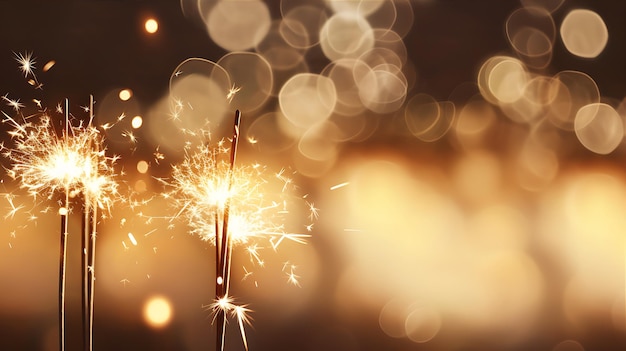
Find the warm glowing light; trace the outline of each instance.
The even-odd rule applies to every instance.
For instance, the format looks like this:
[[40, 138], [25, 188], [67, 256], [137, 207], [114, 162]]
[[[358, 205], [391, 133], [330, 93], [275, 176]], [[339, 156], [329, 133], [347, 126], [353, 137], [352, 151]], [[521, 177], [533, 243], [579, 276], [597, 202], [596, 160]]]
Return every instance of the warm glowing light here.
[[147, 300], [144, 304], [143, 309], [143, 313], [144, 321], [150, 326], [157, 329], [162, 328], [166, 326], [170, 323], [173, 314], [171, 302], [166, 297], [160, 296], [153, 296]]
[[144, 174], [148, 171], [149, 167], [149, 164], [145, 161], [143, 160], [138, 162], [136, 167], [138, 172]]
[[59, 208], [59, 212], [58, 210], [59, 215], [64, 216], [66, 216], [68, 213], [68, 211], [66, 207], [63, 207]]
[[[173, 191], [167, 195], [178, 209], [177, 215], [187, 220], [191, 234], [195, 234], [204, 240], [216, 243], [216, 224], [220, 224], [226, 202], [229, 201], [229, 230], [235, 243], [245, 244], [254, 238], [266, 238], [275, 249], [285, 239], [300, 242], [310, 234], [289, 233], [286, 227], [286, 219], [290, 212], [290, 206], [306, 205], [302, 198], [293, 195], [294, 185], [284, 170], [272, 176], [265, 174], [266, 168], [258, 164], [250, 166], [236, 166], [231, 173], [227, 156], [229, 152], [222, 141], [215, 149], [204, 145], [198, 146], [196, 151], [192, 152], [188, 149], [184, 162], [173, 167], [172, 182], [166, 183]], [[229, 178], [233, 178], [229, 188]], [[308, 217], [312, 220], [316, 217], [312, 215]]]
[[132, 91], [129, 89], [124, 89], [119, 92], [119, 99], [123, 101], [128, 101], [132, 96]]
[[143, 118], [140, 116], [136, 116], [131, 120], [131, 124], [132, 128], [137, 129], [141, 127], [143, 123]]
[[151, 18], [147, 20], [146, 19], [144, 27], [147, 33], [153, 34], [157, 32], [158, 30], [158, 23], [155, 19]]
[[607, 27], [601, 16], [592, 11], [584, 9], [577, 9], [569, 12], [563, 20], [560, 30], [560, 34], [564, 44], [568, 51], [573, 54], [585, 58], [595, 58], [603, 51], [607, 44], [609, 35]]
[[72, 193], [83, 192], [90, 198], [95, 199], [100, 207], [109, 207], [117, 195], [117, 184], [113, 179], [114, 170], [113, 165], [118, 157], [106, 157], [105, 152], [104, 141], [101, 133], [94, 126], [81, 123], [77, 126], [71, 125], [72, 120], [67, 119], [63, 130], [59, 133], [52, 122], [51, 117], [44, 113], [40, 116], [38, 122], [33, 116], [28, 120], [21, 123], [16, 119], [10, 117], [5, 114], [5, 119], [14, 129], [8, 133], [13, 137], [16, 146], [12, 149], [5, 145], [0, 145], [0, 149], [12, 161], [13, 165], [8, 171], [9, 176], [20, 180], [20, 186], [25, 189], [34, 197], [44, 196], [51, 197], [57, 190], [61, 190], [68, 194]]

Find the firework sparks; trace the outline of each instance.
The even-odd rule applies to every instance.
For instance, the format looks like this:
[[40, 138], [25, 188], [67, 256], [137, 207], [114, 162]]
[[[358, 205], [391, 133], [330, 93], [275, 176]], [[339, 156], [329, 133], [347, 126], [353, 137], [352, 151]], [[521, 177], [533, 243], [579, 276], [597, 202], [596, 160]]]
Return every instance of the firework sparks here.
[[[86, 124], [82, 121], [76, 122], [69, 117], [69, 101], [65, 100], [65, 110], [59, 109], [66, 115], [63, 127], [58, 130], [46, 110], [34, 115], [26, 116], [22, 114], [12, 117], [3, 112], [3, 122], [13, 128], [8, 132], [14, 144], [13, 148], [0, 144], [0, 152], [13, 163], [7, 172], [10, 177], [19, 182], [20, 188], [24, 189], [35, 199], [41, 196], [50, 201], [58, 191], [65, 195], [59, 212], [61, 219], [61, 253], [59, 279], [59, 323], [60, 349], [65, 350], [65, 280], [68, 221], [70, 210], [69, 198], [82, 193], [85, 200], [84, 237], [88, 236], [91, 230], [91, 247], [88, 252], [85, 248], [87, 239], [83, 239], [83, 254], [85, 258], [83, 265], [86, 280], [87, 275], [91, 275], [91, 285], [83, 287], [84, 296], [87, 300], [87, 292], [93, 302], [93, 289], [95, 252], [93, 248], [95, 244], [97, 213], [98, 208], [108, 211], [117, 194], [117, 184], [113, 179], [113, 165], [118, 157], [106, 157], [103, 137], [99, 130], [92, 125], [93, 115]], [[90, 311], [93, 312], [93, 303], [89, 301]], [[91, 262], [86, 261], [89, 255]]]
[[[176, 214], [170, 218], [170, 222], [178, 218], [185, 220], [190, 233], [214, 245], [216, 249], [216, 298], [210, 308], [218, 325], [218, 350], [223, 348], [225, 318], [229, 316], [237, 319], [244, 344], [247, 350], [247, 342], [245, 338], [244, 325], [249, 322], [248, 314], [252, 311], [245, 306], [238, 306], [234, 304], [228, 290], [233, 246], [243, 246], [253, 266], [263, 267], [264, 263], [260, 252], [263, 247], [258, 241], [266, 241], [275, 251], [284, 240], [303, 243], [310, 234], [291, 232], [287, 229], [288, 217], [293, 215], [292, 207], [299, 207], [303, 211], [308, 211], [311, 221], [318, 217], [318, 210], [312, 203], [292, 194], [296, 187], [284, 168], [275, 174], [268, 174], [266, 167], [259, 164], [234, 166], [238, 136], [238, 114], [237, 112], [233, 138], [230, 142], [223, 140], [213, 147], [204, 144], [194, 147], [190, 144], [186, 145], [184, 162], [173, 166], [170, 180], [159, 179], [172, 191], [162, 194], [167, 199], [172, 201]], [[293, 266], [289, 272], [289, 282], [294, 285], [299, 285]], [[244, 267], [245, 279], [253, 273]]]

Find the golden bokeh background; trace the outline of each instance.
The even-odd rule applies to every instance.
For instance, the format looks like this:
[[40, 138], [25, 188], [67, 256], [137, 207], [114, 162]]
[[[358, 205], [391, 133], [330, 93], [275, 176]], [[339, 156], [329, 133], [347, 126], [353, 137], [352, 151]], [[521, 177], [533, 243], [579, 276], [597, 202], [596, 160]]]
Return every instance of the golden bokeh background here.
[[[238, 164], [262, 164], [275, 173], [288, 174], [303, 201], [317, 210], [319, 219], [303, 208], [289, 213], [286, 229], [311, 234], [305, 245], [287, 241], [277, 249], [260, 245], [261, 265], [249, 251], [235, 249], [231, 291], [237, 302], [252, 308], [252, 325], [246, 332], [251, 350], [525, 350], [570, 351], [623, 350], [626, 346], [626, 169], [623, 162], [626, 113], [626, 5], [618, 1], [542, 0], [499, 1], [399, 0], [268, 0], [93, 1], [64, 3], [0, 2], [0, 89], [3, 117], [35, 114], [38, 102], [56, 118], [55, 107], [68, 97], [74, 117], [85, 118], [89, 95], [94, 95], [96, 124], [112, 126], [105, 131], [107, 153], [121, 156], [116, 165], [125, 201], [116, 204], [98, 226], [94, 345], [97, 350], [212, 350], [216, 331], [207, 307], [214, 297], [215, 251], [211, 244], [192, 235], [184, 222], [167, 220], [174, 208], [161, 183], [184, 158], [187, 146], [209, 136], [213, 142], [229, 136], [235, 109], [243, 113]], [[0, 213], [0, 350], [57, 350], [58, 199], [34, 202], [8, 175], [10, 161], [2, 157]], [[80, 346], [80, 202], [76, 199], [71, 211], [68, 265], [68, 350]], [[33, 76], [22, 73], [14, 57], [29, 51], [35, 58]], [[235, 321], [227, 331], [227, 349], [244, 350]], [[14, 147], [5, 122], [0, 136], [4, 148]]]

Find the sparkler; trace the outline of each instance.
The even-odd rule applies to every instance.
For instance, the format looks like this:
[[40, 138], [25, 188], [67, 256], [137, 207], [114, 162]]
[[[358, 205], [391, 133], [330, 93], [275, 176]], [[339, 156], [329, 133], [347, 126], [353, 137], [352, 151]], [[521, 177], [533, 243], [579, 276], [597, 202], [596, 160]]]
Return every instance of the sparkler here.
[[[231, 317], [237, 321], [245, 349], [248, 347], [244, 326], [250, 322], [249, 313], [253, 312], [245, 305], [236, 305], [229, 291], [231, 273], [233, 246], [244, 245], [252, 263], [260, 266], [264, 264], [259, 252], [261, 248], [257, 239], [267, 239], [272, 249], [277, 250], [280, 244], [286, 240], [300, 243], [304, 243], [309, 234], [289, 232], [286, 228], [286, 222], [296, 198], [302, 202], [302, 210], [312, 211], [309, 217], [313, 222], [317, 215], [317, 208], [300, 198], [294, 197], [290, 192], [295, 187], [284, 169], [272, 176], [267, 176], [265, 167], [259, 164], [249, 165], [236, 165], [237, 152], [241, 114], [236, 110], [232, 139], [228, 141], [223, 139], [214, 147], [203, 144], [192, 150], [191, 144], [186, 145], [184, 162], [173, 167], [171, 181], [160, 180], [173, 190], [162, 195], [171, 200], [178, 211], [170, 220], [181, 217], [185, 219], [191, 233], [215, 245], [216, 265], [215, 300], [208, 307], [212, 312], [217, 329], [217, 350], [224, 351], [226, 320]], [[297, 275], [291, 274], [287, 281], [297, 286]], [[246, 270], [245, 279], [253, 272]], [[309, 229], [313, 224], [302, 226]]]
[[[91, 250], [85, 250], [86, 239], [83, 242], [84, 272], [89, 272], [90, 278], [84, 278], [83, 310], [87, 310], [84, 321], [88, 323], [89, 335], [89, 344], [91, 342], [93, 315], [93, 290], [95, 254], [94, 250], [97, 208], [109, 209], [117, 192], [117, 183], [112, 179], [113, 165], [118, 157], [105, 157], [103, 138], [98, 129], [92, 125], [93, 119], [86, 123], [80, 121], [77, 126], [73, 125], [69, 112], [69, 101], [65, 99], [65, 121], [63, 130], [59, 133], [45, 109], [39, 114], [28, 116], [19, 114], [14, 118], [3, 112], [3, 123], [7, 123], [14, 129], [8, 132], [15, 144], [14, 149], [1, 145], [0, 149], [5, 157], [12, 161], [12, 166], [8, 171], [9, 176], [20, 181], [20, 187], [26, 190], [35, 199], [43, 195], [49, 201], [59, 190], [64, 195], [59, 212], [61, 219], [61, 233], [59, 275], [59, 336], [60, 350], [65, 350], [65, 305], [68, 223], [70, 211], [70, 198], [82, 193], [85, 199], [84, 231], [89, 230], [89, 214], [91, 210]], [[89, 256], [90, 261], [85, 265]]]

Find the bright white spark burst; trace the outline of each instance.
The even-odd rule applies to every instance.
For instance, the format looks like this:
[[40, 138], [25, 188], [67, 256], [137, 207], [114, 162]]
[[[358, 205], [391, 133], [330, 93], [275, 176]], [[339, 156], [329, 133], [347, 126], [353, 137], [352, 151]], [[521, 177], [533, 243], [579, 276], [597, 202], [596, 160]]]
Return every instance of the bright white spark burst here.
[[19, 67], [22, 72], [25, 78], [30, 75], [34, 77], [33, 69], [35, 69], [35, 65], [36, 63], [32, 52], [26, 52], [24, 53], [14, 53], [15, 57], [15, 60], [19, 63]]
[[81, 193], [96, 201], [99, 207], [108, 211], [117, 194], [117, 184], [113, 178], [114, 173], [113, 166], [118, 158], [106, 156], [102, 134], [90, 123], [79, 122], [73, 125], [73, 120], [66, 117], [65, 125], [60, 132], [56, 129], [51, 117], [45, 112], [29, 116], [20, 115], [12, 117], [3, 112], [3, 122], [13, 127], [9, 132], [15, 146], [0, 145], [0, 152], [12, 162], [12, 166], [6, 171], [11, 178], [21, 181], [19, 186], [35, 198], [43, 195], [50, 199], [57, 190], [62, 190], [71, 195]]
[[232, 297], [226, 296], [217, 300], [216, 300], [207, 307], [205, 307], [213, 313], [213, 323], [219, 313], [223, 313], [226, 315], [230, 315], [237, 320], [245, 349], [248, 350], [248, 345], [245, 330], [245, 325], [251, 325], [251, 318], [248, 314], [253, 311], [249, 309], [248, 310], [247, 305], [237, 305], [233, 303]]
[[[186, 157], [182, 163], [173, 167], [172, 182], [163, 181], [172, 191], [163, 195], [167, 198], [173, 200], [177, 213], [175, 217], [183, 217], [190, 228], [190, 233], [215, 244], [216, 232], [216, 220], [220, 221], [227, 199], [230, 203], [229, 218], [229, 231], [234, 243], [249, 245], [248, 252], [255, 252], [258, 247], [251, 239], [267, 238], [275, 250], [284, 239], [304, 244], [304, 238], [310, 237], [310, 234], [292, 233], [286, 229], [287, 221], [291, 208], [301, 202], [300, 206], [309, 211], [311, 220], [317, 218], [317, 210], [312, 204], [292, 194], [296, 187], [291, 179], [286, 176], [284, 169], [273, 177], [266, 177], [266, 168], [258, 164], [250, 166], [237, 166], [233, 169], [231, 189], [227, 189], [231, 164], [226, 159], [230, 150], [224, 147], [225, 142], [220, 142], [216, 148], [211, 148], [205, 145], [198, 146], [194, 153], [190, 151], [191, 146], [186, 147]], [[254, 258], [253, 263], [261, 261]]]
[[[318, 218], [318, 210], [311, 202], [305, 201], [303, 197], [294, 195], [296, 186], [285, 169], [273, 174], [260, 164], [246, 165], [235, 165], [231, 172], [229, 157], [230, 151], [225, 145], [231, 145], [226, 140], [222, 140], [213, 148], [203, 144], [196, 147], [186, 144], [184, 162], [174, 166], [170, 180], [159, 179], [172, 191], [163, 193], [164, 197], [172, 202], [176, 214], [169, 218], [170, 223], [178, 218], [184, 219], [189, 228], [190, 233], [216, 245], [221, 233], [221, 225], [224, 218], [225, 208], [228, 202], [228, 233], [234, 245], [244, 246], [253, 266], [263, 267], [265, 263], [261, 256], [261, 249], [265, 246], [259, 244], [258, 240], [264, 240], [276, 251], [284, 240], [303, 244], [310, 235], [288, 230], [290, 226], [302, 228], [301, 224], [290, 223], [288, 220], [301, 214], [312, 221]], [[247, 350], [247, 343], [243, 326], [249, 322], [247, 313], [252, 311], [245, 306], [235, 305], [229, 295], [210, 304], [210, 309], [216, 314], [221, 311], [236, 318]], [[287, 271], [289, 283], [299, 287], [298, 277], [295, 273], [295, 266], [290, 264]], [[244, 280], [254, 273], [244, 267]], [[313, 224], [309, 224], [306, 228], [311, 229]]]

